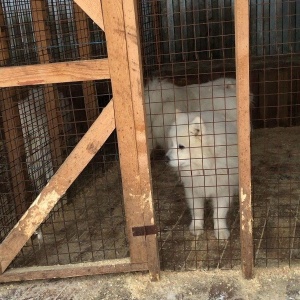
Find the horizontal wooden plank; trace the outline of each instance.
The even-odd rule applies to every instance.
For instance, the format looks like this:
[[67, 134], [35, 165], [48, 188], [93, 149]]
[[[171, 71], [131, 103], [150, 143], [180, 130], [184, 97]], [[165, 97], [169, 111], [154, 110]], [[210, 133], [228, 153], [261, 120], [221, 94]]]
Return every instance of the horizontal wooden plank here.
[[85, 81], [105, 79], [109, 79], [110, 75], [108, 61], [107, 59], [96, 59], [94, 60], [83, 60], [66, 62], [52, 63], [23, 66], [1, 67], [1, 74], [0, 87], [20, 86], [31, 85], [50, 84], [55, 83], [70, 82]]
[[102, 12], [101, 0], [96, 1], [94, 0], [74, 0], [74, 1], [98, 26], [104, 31], [103, 17]]
[[49, 266], [29, 267], [20, 268], [7, 270], [4, 274], [0, 275], [0, 282], [12, 282], [28, 280], [48, 279], [59, 278], [79, 277], [83, 276], [105, 274], [127, 272], [140, 271], [144, 271], [148, 270], [147, 263], [130, 263], [130, 258], [123, 258], [125, 259], [108, 260], [96, 262], [90, 262], [74, 264]]
[[113, 105], [113, 99], [109, 104], [105, 107], [100, 115], [93, 124], [61, 166], [41, 192], [26, 212], [0, 245], [0, 273], [3, 273], [31, 236], [44, 220], [55, 205], [64, 194], [85, 167], [98, 151], [115, 128], [114, 112]]

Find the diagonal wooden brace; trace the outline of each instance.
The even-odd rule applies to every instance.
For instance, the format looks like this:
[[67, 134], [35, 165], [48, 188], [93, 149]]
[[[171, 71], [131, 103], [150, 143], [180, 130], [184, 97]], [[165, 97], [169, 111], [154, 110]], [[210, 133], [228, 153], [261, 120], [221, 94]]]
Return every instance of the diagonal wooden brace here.
[[91, 127], [77, 145], [55, 174], [41, 192], [26, 212], [0, 245], [0, 273], [4, 272], [12, 261], [35, 231], [40, 225], [55, 205], [79, 175], [101, 147], [115, 128], [115, 124], [113, 104], [113, 100], [111, 100]]

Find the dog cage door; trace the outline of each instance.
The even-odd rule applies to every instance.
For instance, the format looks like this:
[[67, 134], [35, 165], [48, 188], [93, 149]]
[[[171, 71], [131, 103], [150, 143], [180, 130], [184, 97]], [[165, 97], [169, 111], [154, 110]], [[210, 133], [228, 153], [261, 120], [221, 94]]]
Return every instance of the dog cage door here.
[[[159, 276], [159, 264], [151, 187], [149, 161], [145, 128], [145, 117], [143, 103], [143, 84], [142, 77], [136, 2], [132, 0], [105, 0], [101, 2], [93, 0], [77, 0], [75, 1], [100, 28], [105, 29], [108, 53], [108, 59], [81, 60], [38, 65], [15, 67], [1, 67], [2, 75], [0, 87], [11, 87], [24, 85], [30, 83], [44, 84], [105, 79], [111, 79], [114, 99], [106, 106], [90, 128], [35, 200], [0, 245], [0, 282], [15, 281], [30, 279], [58, 278], [106, 273], [149, 270], [152, 280], [157, 280]], [[97, 152], [115, 128], [117, 130], [125, 210], [127, 235], [130, 249], [130, 257], [125, 259], [104, 261], [74, 265], [25, 268], [10, 270], [6, 270], [12, 261], [70, 186]], [[37, 76], [39, 68], [42, 69], [43, 78]]]

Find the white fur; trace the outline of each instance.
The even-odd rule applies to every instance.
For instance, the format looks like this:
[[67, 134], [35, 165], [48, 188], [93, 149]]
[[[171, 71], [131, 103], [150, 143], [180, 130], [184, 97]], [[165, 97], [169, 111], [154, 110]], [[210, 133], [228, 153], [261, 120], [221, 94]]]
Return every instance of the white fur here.
[[210, 82], [179, 87], [165, 80], [154, 79], [148, 83], [145, 89], [146, 109], [147, 114], [149, 145], [150, 151], [157, 146], [163, 147], [167, 151], [168, 164], [179, 171], [185, 190], [186, 199], [192, 215], [192, 221], [190, 225], [190, 231], [197, 236], [203, 232], [204, 214], [204, 205], [205, 199], [211, 198], [214, 210], [214, 222], [215, 236], [219, 239], [227, 239], [230, 235], [226, 222], [226, 218], [232, 196], [238, 192], [238, 173], [236, 111], [236, 80], [229, 78], [220, 78]]
[[226, 216], [231, 202], [232, 196], [238, 192], [238, 169], [237, 136], [236, 121], [226, 121], [224, 113], [206, 111], [199, 113], [187, 113], [177, 112], [176, 119], [169, 129], [169, 149], [166, 155], [168, 159], [168, 164], [173, 167], [179, 170], [181, 179], [184, 185], [186, 199], [192, 215], [192, 221], [190, 225], [190, 231], [196, 235], [203, 233], [204, 213], [204, 205], [205, 199], [211, 199], [213, 204], [214, 212], [214, 226], [216, 239], [226, 239], [231, 235], [226, 224]]
[[226, 107], [226, 119], [231, 120], [236, 118], [236, 80], [231, 78], [222, 78], [202, 84], [195, 84], [187, 86], [177, 86], [165, 80], [160, 80], [154, 77], [145, 87], [145, 100], [147, 117], [149, 148], [150, 151], [158, 146], [167, 150], [168, 146], [166, 138], [168, 134], [169, 128], [175, 119], [176, 108], [184, 112], [220, 110], [224, 112]]

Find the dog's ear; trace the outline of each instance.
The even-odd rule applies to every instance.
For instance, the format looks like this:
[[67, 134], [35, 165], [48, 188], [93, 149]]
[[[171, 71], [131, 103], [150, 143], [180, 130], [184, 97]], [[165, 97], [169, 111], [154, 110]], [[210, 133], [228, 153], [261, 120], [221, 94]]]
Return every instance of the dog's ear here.
[[195, 117], [190, 126], [190, 130], [191, 134], [195, 136], [196, 137], [200, 137], [205, 134], [205, 130], [203, 122], [199, 115], [196, 117]]

